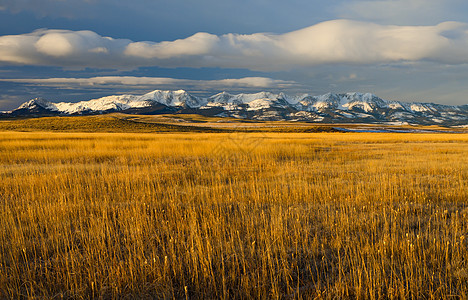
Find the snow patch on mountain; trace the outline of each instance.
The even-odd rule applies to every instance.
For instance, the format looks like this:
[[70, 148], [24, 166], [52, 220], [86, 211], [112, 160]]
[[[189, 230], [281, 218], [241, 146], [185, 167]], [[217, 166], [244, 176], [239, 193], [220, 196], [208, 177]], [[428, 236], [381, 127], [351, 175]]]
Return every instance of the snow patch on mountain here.
[[170, 91], [156, 90], [143, 95], [125, 95], [109, 96], [91, 100], [74, 103], [66, 102], [53, 103], [41, 98], [36, 98], [24, 103], [9, 114], [14, 115], [26, 114], [39, 116], [46, 114], [68, 115], [127, 111], [131, 113], [150, 112], [158, 111], [162, 108], [169, 108], [174, 111], [187, 109], [192, 113], [197, 111], [204, 114], [261, 120], [285, 120], [319, 122], [381, 122], [431, 124], [449, 124], [455, 126], [468, 124], [468, 105], [458, 106], [450, 106], [431, 103], [405, 102], [384, 100], [370, 93], [328, 93], [323, 95], [313, 96], [306, 94], [291, 96], [281, 92], [277, 94], [265, 91], [251, 94], [244, 93], [238, 94], [233, 94], [222, 92], [207, 98], [197, 97], [183, 90]]
[[208, 102], [204, 99], [196, 97], [190, 94], [184, 90], [170, 91], [155, 90], [144, 95], [139, 97], [136, 101], [141, 102], [147, 101], [148, 103], [154, 102], [166, 105], [166, 106], [175, 107], [177, 106], [193, 108], [197, 108], [205, 104]]
[[66, 102], [54, 103], [49, 103], [54, 109], [56, 111], [67, 114], [73, 114], [89, 112], [102, 112], [116, 110], [114, 111], [119, 111], [135, 107], [143, 107], [151, 104], [145, 102], [137, 101], [138, 97], [133, 95], [121, 95], [119, 96], [108, 96], [97, 99], [87, 101], [83, 101], [75, 103]]
[[20, 105], [16, 110], [27, 109], [31, 109], [39, 107], [46, 109], [55, 110], [57, 110], [54, 104], [44, 99], [40, 98], [34, 98]]

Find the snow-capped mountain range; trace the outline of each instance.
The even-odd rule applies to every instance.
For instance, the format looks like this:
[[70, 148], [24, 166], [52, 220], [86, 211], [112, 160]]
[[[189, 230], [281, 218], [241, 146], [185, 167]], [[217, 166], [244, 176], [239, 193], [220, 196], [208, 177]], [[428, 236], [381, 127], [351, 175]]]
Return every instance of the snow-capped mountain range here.
[[332, 93], [316, 96], [306, 94], [294, 96], [279, 93], [263, 92], [251, 94], [231, 94], [224, 92], [205, 98], [197, 97], [183, 90], [171, 91], [156, 90], [143, 95], [118, 95], [74, 103], [68, 102], [53, 103], [40, 98], [33, 99], [24, 103], [16, 109], [2, 114], [2, 117], [69, 115], [98, 114], [116, 112], [135, 114], [180, 113], [195, 113], [212, 116], [237, 118], [257, 120], [279, 120], [336, 123], [375, 123], [436, 125], [456, 126], [468, 124], [468, 105], [452, 106], [429, 103], [410, 103], [384, 100], [370, 93], [346, 93], [338, 94]]

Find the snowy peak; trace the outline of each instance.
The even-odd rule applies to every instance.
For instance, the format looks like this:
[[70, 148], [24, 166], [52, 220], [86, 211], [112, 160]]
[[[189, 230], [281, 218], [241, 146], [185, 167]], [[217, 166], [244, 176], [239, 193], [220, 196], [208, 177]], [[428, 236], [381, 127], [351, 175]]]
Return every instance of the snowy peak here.
[[176, 106], [192, 108], [198, 108], [207, 102], [203, 99], [196, 97], [183, 90], [171, 91], [155, 90], [139, 97], [138, 100], [140, 102], [147, 102], [149, 103], [154, 102], [173, 107]]
[[210, 107], [216, 106], [231, 109], [235, 107], [240, 109], [240, 106], [244, 106], [248, 110], [256, 110], [267, 109], [273, 107], [283, 107], [290, 106], [292, 103], [285, 99], [289, 98], [284, 93], [276, 94], [269, 92], [262, 92], [250, 94], [243, 93], [235, 95], [224, 92], [215, 95], [208, 98], [207, 106]]
[[44, 99], [40, 98], [34, 98], [24, 103], [17, 108], [18, 109], [32, 109], [39, 108], [48, 109], [52, 109], [53, 107], [52, 103]]
[[237, 101], [247, 104], [254, 101], [260, 100], [269, 101], [273, 101], [277, 100], [278, 96], [278, 95], [268, 92], [259, 92], [261, 93], [248, 94], [244, 94], [244, 93], [233, 96], [235, 97]]
[[[223, 91], [223, 92], [216, 94], [208, 98], [208, 102], [215, 103], [233, 103], [234, 99], [236, 98], [235, 95], [233, 95], [229, 93]], [[238, 103], [236, 104], [240, 104], [242, 103]]]
[[118, 96], [108, 96], [100, 98], [87, 101], [83, 101], [76, 103], [65, 102], [55, 103], [50, 103], [55, 107], [57, 111], [68, 114], [79, 114], [97, 112], [104, 112], [119, 111], [131, 108], [132, 107], [138, 107], [143, 106], [146, 104], [135, 102], [137, 97], [132, 95], [120, 95]]
[[320, 96], [308, 96], [299, 101], [298, 106], [308, 111], [318, 111], [326, 109], [356, 110], [368, 112], [375, 110], [377, 108], [387, 107], [387, 102], [384, 100], [370, 93], [346, 93], [342, 94], [328, 93]]
[[9, 112], [2, 113], [1, 116], [7, 117], [10, 116], [48, 116], [55, 115], [59, 113], [53, 103], [41, 98], [35, 98], [24, 103], [14, 110]]
[[221, 103], [226, 104], [247, 104], [254, 101], [261, 99], [266, 99], [274, 101], [278, 98], [278, 95], [268, 92], [262, 92], [251, 94], [247, 94], [243, 93], [235, 95], [230, 94], [226, 92], [221, 93], [217, 94], [208, 98], [209, 102]]
[[433, 112], [443, 110], [458, 110], [458, 106], [449, 106], [437, 104], [415, 102], [411, 103], [384, 100], [371, 93], [345, 93], [341, 94], [329, 93], [317, 96], [308, 96], [299, 101], [297, 105], [301, 109], [309, 111], [318, 111], [328, 109], [338, 109], [342, 110], [370, 112], [389, 109], [392, 110], [401, 110], [411, 112]]
[[131, 109], [149, 107], [156, 104], [162, 104], [169, 107], [181, 107], [196, 108], [206, 103], [203, 99], [193, 96], [183, 90], [173, 91], [168, 91], [156, 90], [140, 96], [132, 95], [114, 95], [86, 101], [81, 101], [76, 103], [66, 102], [53, 103], [40, 98], [33, 99], [24, 103], [14, 111], [27, 109], [30, 110], [36, 107], [63, 114], [73, 114], [100, 113], [120, 111]]
[[387, 108], [387, 102], [372, 94], [368, 93], [363, 94], [361, 93], [347, 93], [340, 97], [340, 105], [344, 108], [350, 110], [357, 109], [362, 110], [366, 112], [370, 112], [376, 109], [381, 108]]
[[183, 90], [170, 91], [160, 90], [155, 90], [143, 95], [123, 95], [109, 96], [91, 100], [74, 103], [66, 102], [53, 103], [40, 98], [33, 99], [24, 103], [17, 109], [2, 115], [11, 116], [31, 116], [93, 114], [99, 113], [122, 112], [134, 114], [149, 114], [181, 112], [198, 113], [206, 115], [221, 116], [259, 120], [284, 120], [333, 123], [338, 122], [383, 123], [434, 124], [445, 124], [457, 126], [468, 124], [468, 105], [458, 106], [452, 106], [429, 103], [412, 103], [384, 100], [370, 93], [328, 93], [323, 95], [313, 96], [306, 94], [291, 96], [281, 92], [277, 94], [269, 92], [231, 94], [226, 92], [222, 92], [206, 98], [197, 97]]

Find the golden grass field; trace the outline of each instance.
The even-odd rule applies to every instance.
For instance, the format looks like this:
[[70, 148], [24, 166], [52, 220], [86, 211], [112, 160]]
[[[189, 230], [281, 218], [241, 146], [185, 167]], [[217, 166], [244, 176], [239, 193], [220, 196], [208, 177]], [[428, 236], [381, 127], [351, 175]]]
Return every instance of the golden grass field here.
[[322, 299], [338, 298], [455, 299], [468, 297], [468, 134], [272, 133], [67, 133], [39, 132], [0, 132], [0, 298], [119, 298], [216, 299], [241, 298]]

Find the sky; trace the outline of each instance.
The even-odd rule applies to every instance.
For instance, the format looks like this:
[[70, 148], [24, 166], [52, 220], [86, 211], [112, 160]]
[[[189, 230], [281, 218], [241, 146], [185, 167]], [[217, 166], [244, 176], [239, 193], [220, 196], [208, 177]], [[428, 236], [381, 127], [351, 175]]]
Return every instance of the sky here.
[[455, 105], [468, 104], [468, 4], [466, 0], [370, 0], [366, 1], [342, 0], [319, 1], [315, 0], [233, 0], [138, 0], [126, 1], [104, 0], [0, 0], [0, 110], [9, 110], [32, 98], [40, 97], [53, 101], [79, 101], [115, 94], [141, 94], [157, 89], [183, 89], [196, 95], [207, 96], [222, 91], [234, 93], [267, 91], [317, 95], [329, 92], [369, 92], [388, 100], [431, 102]]

